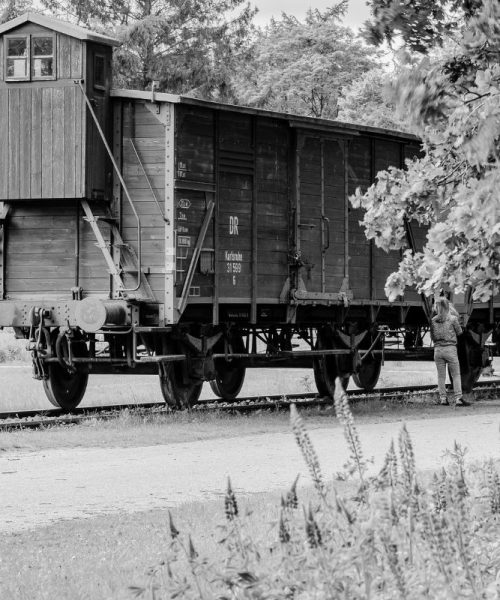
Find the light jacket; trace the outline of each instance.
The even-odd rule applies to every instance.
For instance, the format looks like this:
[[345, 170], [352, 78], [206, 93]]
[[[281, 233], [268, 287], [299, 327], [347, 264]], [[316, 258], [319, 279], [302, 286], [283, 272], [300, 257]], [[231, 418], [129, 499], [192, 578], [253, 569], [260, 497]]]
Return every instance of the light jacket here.
[[448, 314], [448, 317], [443, 321], [438, 320], [437, 316], [432, 318], [431, 323], [431, 337], [435, 346], [449, 346], [457, 344], [457, 336], [462, 333], [462, 329], [456, 317]]

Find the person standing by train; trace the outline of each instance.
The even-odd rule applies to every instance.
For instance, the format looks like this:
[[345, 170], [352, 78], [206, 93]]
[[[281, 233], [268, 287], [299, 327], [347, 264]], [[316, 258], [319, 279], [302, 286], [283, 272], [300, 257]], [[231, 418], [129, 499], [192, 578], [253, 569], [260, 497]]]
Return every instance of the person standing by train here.
[[438, 385], [440, 404], [447, 405], [449, 404], [446, 394], [446, 389], [445, 385], [446, 377], [446, 369], [447, 365], [453, 384], [453, 388], [455, 404], [465, 406], [471, 404], [464, 400], [462, 396], [460, 368], [457, 351], [457, 337], [463, 333], [456, 314], [456, 310], [451, 311], [449, 302], [445, 297], [441, 297], [436, 300], [434, 308], [437, 314], [431, 319], [431, 337], [434, 343], [434, 360], [436, 365], [438, 377]]

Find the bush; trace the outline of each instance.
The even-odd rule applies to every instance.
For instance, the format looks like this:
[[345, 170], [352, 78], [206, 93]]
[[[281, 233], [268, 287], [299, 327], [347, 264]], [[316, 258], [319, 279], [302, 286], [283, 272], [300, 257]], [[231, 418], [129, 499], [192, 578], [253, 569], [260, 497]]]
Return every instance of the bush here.
[[392, 441], [379, 475], [370, 477], [344, 389], [338, 383], [335, 397], [336, 413], [343, 427], [351, 458], [344, 474], [355, 481], [355, 493], [346, 498], [339, 497], [333, 485], [326, 484], [315, 452], [301, 417], [293, 404], [291, 410], [292, 428], [310, 473], [315, 491], [315, 502], [299, 507], [295, 482], [282, 499], [278, 517], [265, 541], [254, 540], [246, 518], [239, 514], [238, 504], [229, 480], [225, 498], [225, 523], [221, 528], [222, 560], [199, 556], [194, 539], [178, 531], [171, 517], [169, 523], [171, 542], [166, 559], [150, 571], [150, 586], [131, 588], [135, 596], [159, 599], [175, 598], [230, 599], [374, 599], [498, 598], [500, 587], [500, 479], [492, 460], [474, 468], [466, 466], [464, 449], [456, 442], [448, 465], [424, 484], [417, 471], [410, 437], [404, 425], [396, 444]]
[[26, 340], [19, 340], [15, 339], [11, 330], [7, 329], [0, 332], [0, 363], [15, 361], [28, 362], [30, 361], [30, 355], [26, 348]]

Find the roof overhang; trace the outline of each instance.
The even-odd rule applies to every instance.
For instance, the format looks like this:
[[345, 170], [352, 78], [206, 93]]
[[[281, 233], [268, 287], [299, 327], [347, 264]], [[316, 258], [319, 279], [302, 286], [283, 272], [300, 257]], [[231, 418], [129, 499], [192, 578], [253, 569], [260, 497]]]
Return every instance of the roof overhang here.
[[247, 114], [259, 115], [288, 121], [290, 128], [301, 129], [328, 131], [350, 137], [367, 133], [377, 136], [397, 138], [404, 140], [420, 142], [419, 138], [413, 134], [399, 131], [319, 118], [296, 115], [236, 105], [225, 104], [167, 93], [146, 91], [113, 89], [111, 93], [111, 97], [133, 99], [154, 102], [167, 102], [177, 104], [184, 104]]
[[117, 39], [94, 32], [73, 24], [38, 13], [33, 12], [29, 12], [0, 25], [0, 35], [1, 35], [24, 24], [29, 22], [81, 40], [93, 42], [111, 46], [118, 46], [122, 44]]

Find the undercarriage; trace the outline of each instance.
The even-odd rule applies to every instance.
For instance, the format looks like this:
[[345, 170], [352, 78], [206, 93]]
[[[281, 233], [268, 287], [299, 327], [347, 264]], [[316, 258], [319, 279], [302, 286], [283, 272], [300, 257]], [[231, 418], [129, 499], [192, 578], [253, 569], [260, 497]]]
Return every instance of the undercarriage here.
[[[17, 337], [26, 338], [32, 355], [34, 377], [42, 381], [46, 395], [52, 404], [65, 410], [72, 410], [82, 401], [90, 374], [149, 374], [158, 376], [162, 393], [166, 403], [175, 410], [189, 408], [198, 402], [204, 381], [209, 382], [214, 393], [223, 400], [234, 400], [240, 391], [248, 368], [312, 368], [318, 393], [322, 396], [333, 397], [336, 379], [340, 378], [345, 387], [351, 377], [357, 386], [368, 391], [376, 386], [385, 360], [432, 360], [433, 351], [427, 326], [415, 324], [398, 325], [351, 319], [341, 324], [332, 322], [291, 324], [271, 323], [226, 322], [216, 325], [208, 323], [184, 322], [172, 326], [142, 325], [137, 322], [140, 308], [121, 301], [92, 301], [80, 303], [65, 325], [54, 323], [54, 316], [48, 307], [32, 307], [29, 315], [30, 325], [15, 327]], [[481, 324], [472, 322], [460, 338], [458, 347], [463, 389], [469, 392], [490, 360], [490, 351], [486, 344], [490, 331]]]

